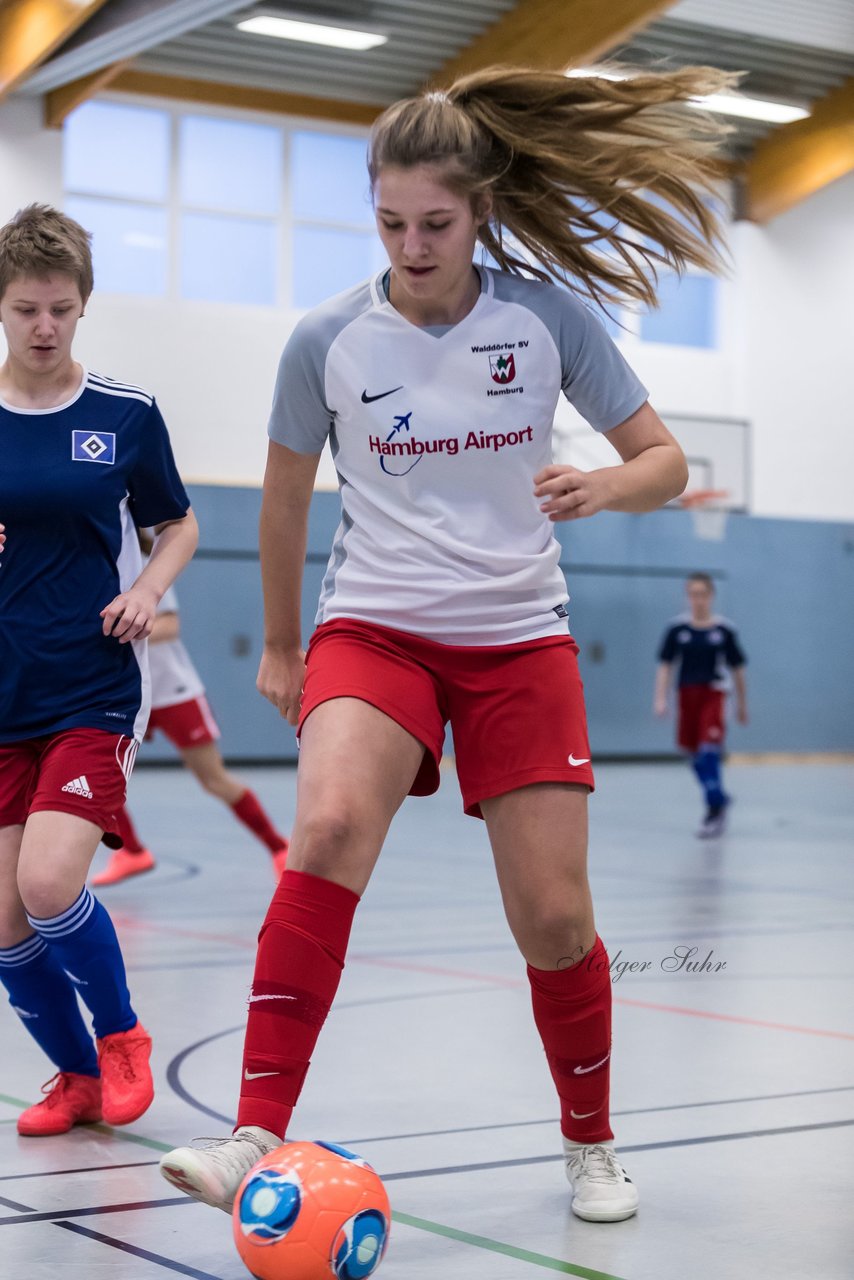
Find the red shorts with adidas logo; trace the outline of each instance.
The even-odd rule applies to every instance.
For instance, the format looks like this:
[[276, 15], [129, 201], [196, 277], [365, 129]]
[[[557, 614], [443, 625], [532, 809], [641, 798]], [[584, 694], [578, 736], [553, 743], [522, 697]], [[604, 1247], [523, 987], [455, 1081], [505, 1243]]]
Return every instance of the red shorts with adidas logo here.
[[23, 824], [31, 813], [42, 811], [58, 811], [82, 817], [108, 833], [116, 831], [115, 816], [125, 802], [127, 782], [132, 770], [138, 744], [135, 739], [101, 730], [86, 728], [75, 728], [48, 735], [0, 745], [0, 827]]
[[299, 729], [313, 709], [330, 698], [357, 697], [377, 707], [421, 742], [426, 750], [409, 794], [422, 796], [437, 791], [446, 724], [451, 723], [457, 772], [465, 813], [482, 818], [480, 802], [534, 783], [570, 783], [594, 788], [582, 685], [577, 663], [578, 646], [568, 634], [491, 647], [449, 645], [359, 620], [335, 619], [316, 628], [309, 645]]

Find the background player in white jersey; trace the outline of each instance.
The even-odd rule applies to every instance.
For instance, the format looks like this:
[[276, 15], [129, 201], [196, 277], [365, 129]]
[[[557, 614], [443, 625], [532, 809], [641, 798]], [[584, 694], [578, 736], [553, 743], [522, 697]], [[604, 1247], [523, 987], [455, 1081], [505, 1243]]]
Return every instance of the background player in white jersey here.
[[[287, 839], [277, 831], [254, 792], [226, 768], [217, 743], [221, 735], [205, 694], [205, 687], [181, 639], [177, 595], [171, 587], [161, 599], [149, 641], [149, 663], [151, 682], [151, 709], [146, 740], [157, 730], [161, 730], [179, 752], [184, 762], [207, 792], [223, 801], [235, 815], [269, 850], [276, 879], [285, 868], [288, 846]], [[123, 845], [112, 853], [105, 868], [90, 882], [97, 887], [108, 886], [153, 869], [157, 863], [149, 849], [141, 842], [127, 808], [123, 806], [117, 816], [117, 829]], [[151, 545], [147, 532], [139, 531], [140, 543], [145, 554], [150, 553]]]
[[[149, 696], [146, 645], [158, 602], [194, 552], [198, 529], [175, 466], [164, 421], [148, 392], [87, 371], [72, 356], [73, 337], [93, 287], [89, 237], [80, 225], [56, 210], [36, 204], [18, 213], [0, 232], [0, 314], [8, 350], [0, 374], [0, 511], [5, 533], [0, 560], [0, 979], [21, 1022], [58, 1069], [43, 1100], [19, 1115], [18, 1132], [31, 1136], [61, 1133], [83, 1122], [130, 1123], [152, 1102], [151, 1040], [131, 1005], [121, 953], [110, 917], [84, 884], [101, 835], [113, 831], [148, 713]], [[157, 535], [150, 560], [143, 571], [133, 521], [154, 526]], [[97, 1045], [84, 1025], [77, 994], [91, 1012]]]
[[726, 619], [712, 613], [715, 590], [711, 575], [700, 572], [689, 575], [685, 588], [691, 610], [669, 623], [659, 648], [654, 698], [654, 714], [664, 717], [668, 712], [669, 694], [675, 672], [678, 686], [677, 740], [679, 747], [691, 757], [692, 766], [703, 791], [707, 809], [696, 834], [701, 838], [717, 837], [723, 833], [731, 797], [723, 790], [721, 759], [725, 740], [725, 699], [733, 684], [736, 696], [736, 718], [741, 725], [748, 722], [745, 658], [734, 625]]
[[[182, 1147], [161, 1160], [163, 1175], [197, 1198], [227, 1209], [246, 1170], [284, 1135], [342, 968], [352, 919], [394, 814], [406, 796], [436, 790], [445, 722], [450, 720], [465, 811], [485, 818], [509, 925], [528, 967], [534, 1014], [559, 1096], [565, 1157], [576, 1215], [606, 1221], [630, 1217], [638, 1194], [615, 1155], [608, 1117], [611, 994], [607, 953], [596, 931], [587, 876], [587, 796], [594, 785], [575, 647], [567, 628], [567, 594], [552, 524], [610, 511], [654, 510], [685, 488], [686, 460], [598, 319], [574, 294], [654, 300], [650, 263], [714, 265], [715, 224], [697, 188], [713, 184], [712, 123], [687, 104], [727, 80], [719, 73], [695, 69], [616, 82], [526, 70], [492, 69], [387, 109], [372, 129], [369, 168], [378, 228], [390, 269], [307, 314], [285, 347], [273, 409], [261, 528], [266, 633], [258, 687], [301, 732], [297, 809], [288, 862], [260, 936], [250, 1005], [236, 1137], [200, 1150]], [[338, 472], [343, 510], [307, 658], [301, 647], [300, 600], [308, 508], [320, 452], [329, 437]], [[561, 390], [616, 449], [615, 464], [589, 473], [551, 463], [552, 418]], [[478, 239], [502, 268], [497, 272], [472, 265]], [[571, 283], [569, 291], [547, 282], [550, 274]]]

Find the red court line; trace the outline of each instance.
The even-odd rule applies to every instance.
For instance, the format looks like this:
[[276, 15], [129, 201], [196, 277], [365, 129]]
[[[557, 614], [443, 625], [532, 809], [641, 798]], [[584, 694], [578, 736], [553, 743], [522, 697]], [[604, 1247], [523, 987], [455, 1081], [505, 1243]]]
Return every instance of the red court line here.
[[[692, 1008], [614, 997], [615, 1004], [762, 1028], [853, 1041], [854, 1034], [839, 1031], [801, 1026]], [[507, 988], [525, 989], [528, 981], [475, 972], [394, 960], [382, 957], [353, 955], [349, 959], [349, 963], [360, 963], [397, 970], [423, 973], [485, 983]], [[223, 943], [243, 949], [254, 950], [256, 946], [255, 938], [182, 929], [114, 915], [114, 921], [120, 928], [170, 934], [179, 937]]]
[[[627, 1006], [739, 1024], [794, 1033], [850, 1040], [854, 1040], [854, 1034], [838, 1031], [787, 1024], [741, 1016], [625, 998], [614, 996], [614, 1003]], [[460, 978], [469, 981], [474, 980], [508, 988], [524, 988], [528, 986], [526, 979], [515, 979], [460, 970], [393, 960], [387, 958], [355, 955], [350, 957], [350, 961], [382, 967]]]
[[817, 1036], [854, 1040], [854, 1034], [825, 1029], [806, 1027], [708, 1011], [653, 1003], [619, 997], [615, 999], [615, 1003], [630, 1006], [730, 1022], [759, 1027]]
[[248, 938], [238, 935], [223, 934], [192, 930], [156, 923], [122, 915], [111, 913], [113, 922], [119, 931], [147, 931], [195, 940], [217, 942], [240, 948], [254, 951], [257, 946], [257, 937], [255, 932]]

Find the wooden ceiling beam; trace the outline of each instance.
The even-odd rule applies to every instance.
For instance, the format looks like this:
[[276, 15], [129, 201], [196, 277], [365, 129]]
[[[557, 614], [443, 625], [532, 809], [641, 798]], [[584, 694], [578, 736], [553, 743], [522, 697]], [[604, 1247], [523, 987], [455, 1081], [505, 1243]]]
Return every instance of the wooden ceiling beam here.
[[854, 171], [854, 77], [814, 103], [809, 117], [779, 127], [757, 144], [744, 169], [743, 176], [744, 215], [751, 220], [764, 223], [793, 207], [832, 181]]
[[130, 66], [132, 59], [125, 59], [90, 75], [81, 78], [44, 95], [44, 123], [46, 128], [61, 128], [68, 115], [78, 107], [112, 84], [115, 79]]
[[431, 77], [431, 82], [447, 85], [459, 77], [488, 66], [502, 64], [557, 70], [598, 60], [672, 6], [677, 0], [520, 0], [516, 7], [506, 13]]
[[110, 88], [121, 92], [277, 114], [317, 118], [358, 125], [370, 125], [387, 105], [320, 98], [242, 85], [150, 73], [126, 69], [112, 80]]
[[105, 4], [107, 0], [6, 0], [0, 8], [0, 102], [20, 84], [98, 10]]

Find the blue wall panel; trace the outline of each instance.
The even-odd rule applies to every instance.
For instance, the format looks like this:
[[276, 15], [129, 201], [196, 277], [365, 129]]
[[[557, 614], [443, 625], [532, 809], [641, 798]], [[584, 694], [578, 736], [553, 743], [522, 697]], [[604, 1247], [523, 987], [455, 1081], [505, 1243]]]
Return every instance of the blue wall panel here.
[[[683, 577], [692, 570], [711, 571], [717, 582], [719, 611], [736, 621], [749, 657], [750, 726], [733, 726], [729, 743], [735, 751], [791, 751], [854, 750], [854, 525], [729, 516], [725, 540], [718, 542], [697, 539], [689, 513], [668, 510], [643, 516], [603, 513], [593, 519], [558, 527], [571, 598], [570, 621], [580, 648], [594, 753], [650, 755], [672, 750], [673, 722], [656, 722], [651, 713], [656, 646], [668, 619], [683, 608]], [[223, 732], [223, 751], [231, 759], [295, 759], [295, 733], [254, 689], [262, 641], [261, 589], [256, 547], [260, 493], [251, 489], [191, 486], [191, 494], [202, 532], [199, 554], [179, 582], [184, 638], [204, 679]], [[317, 493], [312, 504], [303, 598], [304, 633], [309, 636], [320, 584], [339, 513], [337, 494]], [[169, 758], [169, 745], [153, 743], [145, 747], [144, 759]]]

